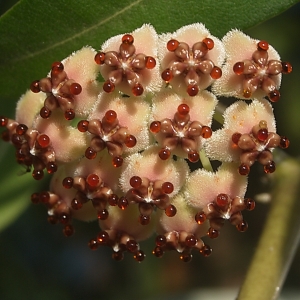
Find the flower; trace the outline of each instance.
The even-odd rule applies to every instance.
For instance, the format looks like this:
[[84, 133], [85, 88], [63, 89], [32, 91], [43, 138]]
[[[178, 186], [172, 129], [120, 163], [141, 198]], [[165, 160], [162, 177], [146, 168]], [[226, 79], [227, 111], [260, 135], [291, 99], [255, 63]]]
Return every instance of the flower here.
[[159, 38], [159, 57], [161, 61], [162, 78], [165, 82], [170, 84], [175, 91], [184, 95], [195, 96], [199, 91], [207, 88], [215, 79], [219, 79], [222, 74], [220, 67], [223, 63], [225, 57], [225, 53], [223, 45], [219, 39], [211, 35], [204, 25], [199, 23], [184, 26], [173, 33], [162, 34]]
[[[177, 251], [182, 261], [190, 262], [194, 250], [208, 257], [213, 251], [204, 241], [206, 237], [216, 238], [227, 219], [241, 232], [249, 228], [242, 215], [243, 210], [254, 210], [255, 202], [246, 196], [249, 169], [256, 160], [263, 165], [266, 174], [276, 171], [272, 152], [275, 147], [287, 148], [290, 142], [287, 138], [276, 133], [275, 119], [271, 103], [262, 97], [267, 95], [274, 103], [278, 98], [281, 73], [289, 73], [292, 69], [290, 64], [280, 62], [278, 54], [267, 42], [253, 40], [237, 30], [230, 31], [221, 41], [210, 34], [203, 24], [196, 23], [181, 28], [174, 32], [158, 35], [153, 27], [147, 24], [132, 32], [113, 37], [104, 43], [98, 53], [92, 47], [85, 47], [59, 62], [55, 62], [47, 77], [32, 83], [30, 89], [22, 96], [17, 105], [15, 120], [0, 116], [0, 126], [6, 129], [1, 137], [15, 147], [17, 162], [31, 172], [35, 180], [43, 179], [45, 170], [52, 178], [48, 190], [32, 194], [31, 202], [45, 204], [48, 214], [48, 221], [52, 224], [62, 223], [64, 236], [74, 235], [73, 219], [88, 221], [97, 220], [101, 229], [97, 236], [88, 242], [88, 246], [94, 251], [100, 246], [110, 246], [114, 260], [121, 260], [127, 251], [140, 263], [146, 256], [139, 243], [156, 233], [153, 254], [158, 258], [171, 249]], [[225, 109], [223, 127], [214, 131], [213, 119], [218, 100], [215, 94], [240, 97], [252, 100], [248, 102], [239, 100]], [[222, 165], [215, 171], [209, 160], [218, 160]], [[104, 83], [98, 82], [99, 74], [104, 78]], [[227, 50], [223, 74], [221, 68]], [[212, 84], [213, 93], [206, 90]]]
[[277, 147], [287, 148], [289, 144], [288, 138], [280, 136], [276, 133], [275, 120], [272, 107], [265, 99], [260, 100], [254, 99], [250, 104], [240, 101], [236, 102], [226, 109], [224, 113], [224, 124], [223, 128], [213, 133], [211, 139], [206, 143], [205, 148], [207, 154], [211, 159], [215, 159], [227, 162], [240, 162], [239, 173], [242, 175], [246, 175], [250, 172], [250, 168], [256, 160], [262, 164], [266, 173], [271, 173], [275, 171], [275, 162], [273, 161], [272, 150]]
[[260, 98], [267, 96], [271, 102], [275, 102], [279, 100], [280, 96], [279, 90], [281, 82], [281, 74], [287, 74], [292, 71], [292, 67], [290, 63], [286, 62], [281, 62], [279, 55], [275, 49], [265, 41], [261, 41], [253, 39], [238, 30], [231, 30], [223, 37], [223, 41], [226, 51], [226, 62], [222, 70], [223, 74], [222, 78], [214, 83], [213, 87], [213, 91], [216, 95], [233, 96], [233, 97], [249, 99]]

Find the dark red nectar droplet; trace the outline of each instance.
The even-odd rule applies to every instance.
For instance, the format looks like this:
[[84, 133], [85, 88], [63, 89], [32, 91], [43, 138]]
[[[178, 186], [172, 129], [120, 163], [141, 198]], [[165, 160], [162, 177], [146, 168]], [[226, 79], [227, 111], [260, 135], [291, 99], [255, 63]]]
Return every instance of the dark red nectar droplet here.
[[275, 163], [274, 161], [270, 161], [269, 163], [264, 166], [264, 172], [268, 174], [269, 174], [274, 172], [276, 168]]
[[95, 55], [94, 59], [97, 64], [100, 65], [104, 64], [105, 58], [105, 53], [103, 52], [99, 52]]
[[179, 44], [179, 42], [177, 40], [173, 39], [172, 39], [168, 41], [167, 44], [167, 49], [172, 52], [173, 52], [178, 48]]
[[42, 134], [38, 136], [37, 141], [39, 147], [41, 148], [45, 148], [49, 147], [50, 143], [50, 139], [48, 135], [44, 134]]
[[75, 231], [72, 225], [68, 224], [67, 226], [66, 224], [63, 230], [64, 235], [67, 237], [69, 237], [73, 235]]
[[31, 196], [31, 202], [34, 204], [38, 204], [40, 201], [39, 197], [39, 193], [33, 193]]
[[71, 205], [72, 209], [77, 210], [81, 209], [83, 205], [78, 199], [74, 198], [71, 203]]
[[257, 133], [257, 139], [262, 142], [266, 141], [268, 137], [268, 133], [269, 135], [267, 128], [264, 128], [260, 129]]
[[174, 191], [174, 187], [172, 183], [170, 182], [164, 182], [162, 185], [162, 192], [166, 194], [170, 194]]
[[78, 83], [72, 83], [70, 87], [70, 94], [74, 95], [78, 95], [82, 92], [82, 88], [80, 84]]
[[47, 172], [48, 174], [52, 174], [56, 172], [57, 170], [57, 165], [53, 162], [48, 162], [46, 166]]
[[97, 155], [97, 152], [95, 151], [90, 147], [88, 147], [85, 152], [85, 157], [89, 159], [95, 159]]
[[98, 244], [96, 239], [91, 239], [88, 244], [89, 248], [92, 250], [96, 250], [98, 248]]
[[282, 64], [282, 73], [287, 74], [291, 73], [292, 71], [292, 65], [288, 62], [284, 62], [280, 63]]
[[99, 211], [98, 210], [97, 217], [99, 220], [106, 220], [108, 218], [109, 214], [107, 210], [108, 209], [104, 209]]
[[117, 117], [117, 113], [113, 110], [108, 110], [105, 114], [104, 119], [105, 117], [105, 119], [108, 123], [112, 123], [116, 121]]
[[187, 90], [188, 95], [191, 96], [196, 96], [198, 94], [199, 90], [198, 86], [196, 85], [188, 85]]
[[153, 121], [150, 125], [150, 131], [153, 133], [158, 133], [160, 131], [161, 127], [161, 123], [158, 121]]
[[165, 209], [165, 213], [168, 217], [172, 217], [176, 215], [177, 211], [176, 207], [175, 206], [171, 204], [172, 205], [170, 205]]
[[129, 182], [132, 187], [136, 189], [137, 189], [141, 186], [142, 182], [142, 179], [138, 176], [134, 176], [130, 178], [130, 182]]
[[179, 114], [184, 116], [188, 114], [189, 114], [190, 109], [188, 105], [186, 104], [180, 104], [177, 109], [177, 110]]
[[74, 181], [72, 177], [67, 177], [63, 179], [62, 184], [64, 188], [69, 189], [73, 187], [73, 181]]
[[216, 204], [221, 207], [224, 207], [229, 204], [229, 198], [227, 194], [222, 194], [224, 193], [220, 194], [219, 194], [216, 199]]
[[138, 249], [138, 244], [135, 240], [131, 239], [127, 241], [126, 246], [126, 247], [128, 251], [133, 253], [137, 251]]
[[32, 175], [35, 180], [40, 180], [44, 177], [44, 173], [43, 170], [34, 170], [32, 173]]
[[156, 246], [162, 247], [166, 245], [167, 241], [166, 237], [163, 235], [158, 235], [155, 240]]
[[255, 207], [255, 201], [253, 199], [247, 198], [245, 200], [244, 198], [244, 203], [246, 207], [247, 210], [252, 211]]
[[134, 40], [133, 36], [129, 34], [125, 34], [122, 38], [122, 43], [129, 44], [133, 44]]
[[269, 45], [268, 42], [267, 42], [263, 40], [261, 41], [257, 44], [257, 46], [258, 50], [262, 50], [267, 51], [269, 49]]
[[149, 224], [151, 219], [149, 215], [140, 215], [139, 218], [139, 223], [142, 225], [147, 225]]
[[212, 131], [210, 127], [208, 126], [203, 126], [201, 129], [201, 136], [206, 139], [211, 137], [212, 135]]
[[145, 65], [147, 69], [153, 69], [156, 65], [156, 61], [153, 57], [149, 56], [147, 56], [146, 59], [146, 63]]
[[109, 236], [107, 232], [105, 231], [101, 231], [97, 236], [97, 242], [100, 244], [104, 244], [108, 242], [109, 240]]
[[135, 146], [137, 142], [135, 137], [132, 135], [128, 135], [128, 137], [127, 135], [124, 142], [125, 144], [128, 148], [131, 148]]
[[117, 156], [113, 158], [112, 162], [113, 166], [117, 168], [118, 167], [120, 167], [123, 163], [123, 158], [121, 156]]
[[169, 69], [167, 69], [163, 71], [161, 75], [162, 79], [167, 83], [168, 83], [173, 79], [173, 75], [171, 70]]
[[51, 114], [51, 111], [46, 107], [42, 107], [40, 111], [40, 116], [45, 119], [49, 118]]
[[214, 239], [218, 237], [219, 235], [219, 231], [211, 227], [210, 227], [207, 233], [208, 236], [212, 239]]
[[189, 161], [194, 163], [198, 161], [199, 161], [199, 156], [198, 152], [194, 151], [191, 151], [188, 153], [188, 157]]
[[54, 62], [52, 65], [52, 72], [58, 74], [56, 73], [61, 73], [64, 69], [64, 67], [62, 63], [60, 62]]
[[141, 96], [143, 94], [144, 90], [143, 86], [139, 83], [137, 83], [137, 85], [136, 83], [132, 89], [132, 92], [134, 96]]
[[281, 136], [280, 141], [280, 142], [279, 146], [283, 149], [285, 149], [289, 147], [290, 142], [288, 138], [284, 136]]
[[248, 225], [247, 222], [243, 221], [237, 225], [236, 226], [236, 227], [239, 232], [244, 232], [248, 229]]
[[238, 170], [240, 175], [248, 175], [250, 171], [250, 167], [249, 166], [245, 164], [242, 164], [240, 165]]
[[197, 241], [197, 240], [196, 236], [192, 234], [193, 235], [188, 235], [185, 240], [185, 245], [188, 247], [194, 247], [196, 245]]
[[112, 258], [117, 261], [119, 261], [123, 260], [124, 256], [123, 252], [121, 251], [114, 252], [116, 251], [114, 251], [112, 255]]
[[139, 262], [143, 261], [144, 260], [146, 255], [144, 253], [142, 250], [138, 250], [134, 255], [134, 259]]
[[115, 85], [109, 80], [107, 80], [103, 85], [103, 89], [105, 92], [110, 93], [114, 91], [115, 87]]
[[89, 121], [85, 120], [81, 120], [78, 124], [77, 127], [80, 132], [86, 132], [88, 129]]
[[159, 258], [163, 256], [164, 252], [162, 248], [158, 246], [157, 246], [153, 249], [152, 253], [153, 255]]
[[19, 124], [16, 128], [16, 134], [19, 135], [24, 135], [28, 129], [28, 127], [24, 124]]
[[162, 160], [166, 160], [170, 157], [171, 153], [169, 149], [164, 148], [160, 150], [158, 154], [159, 154], [159, 156]]
[[8, 123], [8, 118], [1, 116], [0, 119], [0, 126], [2, 127], [6, 127]]
[[242, 62], [238, 62], [234, 64], [233, 69], [233, 70], [236, 75], [242, 75], [244, 71], [244, 63]]
[[122, 210], [126, 209], [129, 205], [129, 204], [128, 200], [124, 197], [123, 196], [119, 198], [118, 203], [118, 207], [122, 209]]
[[222, 75], [222, 71], [221, 68], [220, 68], [216, 66], [214, 66], [210, 74], [211, 78], [217, 80], [215, 79], [219, 79]]
[[206, 38], [201, 41], [206, 45], [206, 46], [208, 50], [210, 50], [214, 48], [214, 41], [210, 38]]
[[39, 80], [35, 80], [37, 81], [33, 81], [30, 86], [30, 90], [34, 93], [36, 93], [40, 92]]
[[206, 220], [206, 216], [204, 212], [202, 211], [200, 212], [198, 212], [195, 216], [195, 220], [199, 225], [203, 224]]
[[207, 257], [211, 255], [212, 251], [213, 250], [209, 247], [211, 246], [205, 245], [200, 249], [200, 253], [205, 257]]
[[100, 182], [100, 179], [98, 175], [94, 174], [89, 174], [86, 179], [87, 184], [91, 187], [94, 188], [98, 186]]
[[75, 117], [75, 111], [72, 109], [67, 109], [64, 114], [65, 119], [68, 120], [73, 120]]
[[271, 91], [268, 96], [271, 102], [277, 102], [280, 98], [280, 93], [279, 91], [275, 89], [276, 90]]
[[188, 252], [183, 252], [180, 254], [180, 258], [183, 262], [187, 262], [191, 261], [192, 257], [192, 254]]

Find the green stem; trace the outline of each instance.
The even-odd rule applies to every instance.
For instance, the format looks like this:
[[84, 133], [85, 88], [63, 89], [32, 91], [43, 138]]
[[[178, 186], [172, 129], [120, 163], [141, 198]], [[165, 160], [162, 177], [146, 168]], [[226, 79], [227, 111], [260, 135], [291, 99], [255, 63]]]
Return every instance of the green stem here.
[[275, 179], [275, 185], [272, 200], [272, 204], [266, 224], [258, 245], [257, 249], [239, 294], [237, 300], [269, 300], [277, 299], [284, 281], [298, 244], [300, 236], [300, 220], [299, 216], [300, 208], [299, 194], [300, 180], [300, 165], [298, 161], [291, 159], [287, 159], [280, 164], [274, 173]]

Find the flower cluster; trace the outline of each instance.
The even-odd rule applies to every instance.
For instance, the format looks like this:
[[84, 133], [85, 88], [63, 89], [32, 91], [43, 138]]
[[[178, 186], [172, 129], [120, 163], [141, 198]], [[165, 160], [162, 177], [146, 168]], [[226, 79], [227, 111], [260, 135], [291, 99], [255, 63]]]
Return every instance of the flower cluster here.
[[[265, 41], [254, 40], [237, 30], [232, 30], [221, 40], [211, 35], [204, 25], [199, 23], [182, 27], [175, 32], [158, 35], [152, 25], [144, 25], [131, 33], [115, 36], [104, 43], [98, 53], [92, 47], [85, 47], [60, 62], [54, 62], [48, 75], [44, 78], [34, 81], [17, 104], [15, 120], [4, 117], [0, 118], [1, 126], [7, 128], [2, 134], [3, 139], [13, 144], [16, 150], [16, 160], [30, 172], [35, 180], [41, 180], [46, 172], [52, 175], [49, 190], [32, 194], [32, 203], [42, 203], [47, 207], [49, 223], [62, 223], [65, 236], [74, 234], [72, 218], [87, 221], [98, 220], [101, 230], [97, 236], [89, 241], [89, 248], [96, 249], [102, 245], [111, 247], [114, 259], [121, 260], [127, 251], [138, 261], [142, 261], [146, 255], [140, 248], [139, 242], [157, 233], [152, 253], [159, 258], [168, 250], [177, 250], [182, 261], [191, 261], [193, 249], [205, 256], [211, 255], [211, 248], [203, 242], [202, 237], [217, 238], [226, 219], [243, 233], [248, 227], [242, 215], [242, 210], [254, 210], [255, 202], [245, 196], [250, 168], [256, 161], [263, 165], [266, 174], [276, 171], [272, 153], [275, 147], [287, 148], [290, 140], [277, 134], [271, 102], [278, 101], [282, 73], [289, 73], [293, 70], [289, 63], [281, 61], [275, 49]], [[230, 96], [239, 99], [225, 110], [223, 127], [213, 132], [211, 128], [214, 114], [219, 102], [217, 96]], [[220, 167], [214, 171], [210, 165], [210, 159], [220, 161]]]

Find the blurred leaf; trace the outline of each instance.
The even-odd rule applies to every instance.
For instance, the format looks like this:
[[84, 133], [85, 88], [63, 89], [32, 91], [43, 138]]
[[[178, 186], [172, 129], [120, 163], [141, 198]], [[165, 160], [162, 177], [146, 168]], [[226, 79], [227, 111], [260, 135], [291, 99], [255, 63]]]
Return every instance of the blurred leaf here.
[[[184, 25], [196, 22], [203, 22], [214, 35], [221, 37], [231, 28], [245, 29], [276, 15], [298, 2], [298, 0], [240, 1], [218, 0], [187, 1], [177, 0], [169, 0], [165, 1], [155, 0], [114, 0], [106, 1], [92, 0], [88, 1], [82, 0], [70, 1], [22, 0], [0, 18], [0, 86], [2, 99], [15, 101], [28, 88], [31, 81], [45, 76], [49, 69], [52, 62], [63, 59], [73, 51], [78, 49], [87, 44], [99, 49], [100, 45], [109, 37], [120, 33], [129, 32], [145, 23], [152, 23], [158, 32], [173, 31]], [[0, 112], [7, 103], [0, 101]]]
[[11, 167], [11, 162], [14, 151], [11, 145], [8, 144], [4, 145], [1, 141], [0, 148], [1, 149], [0, 156], [1, 163], [0, 192], [1, 190], [0, 199], [0, 232], [4, 229], [10, 224], [27, 208], [30, 203], [30, 196], [33, 191], [34, 182], [32, 178], [31, 174], [27, 174], [21, 175], [22, 169], [19, 165], [13, 164], [13, 167]]

